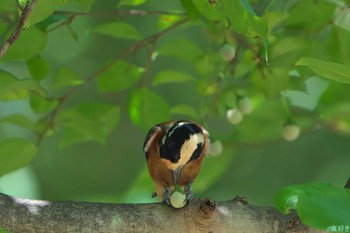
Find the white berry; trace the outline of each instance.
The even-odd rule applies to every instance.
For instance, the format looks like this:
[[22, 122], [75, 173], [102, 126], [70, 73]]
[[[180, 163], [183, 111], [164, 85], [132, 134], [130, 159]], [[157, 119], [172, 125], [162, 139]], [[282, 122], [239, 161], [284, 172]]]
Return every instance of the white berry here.
[[224, 46], [220, 48], [219, 52], [221, 57], [224, 61], [228, 61], [227, 62], [232, 60], [235, 56], [235, 48], [229, 44], [225, 44]]
[[252, 104], [249, 98], [247, 97], [243, 97], [238, 100], [238, 107], [243, 114], [249, 114], [253, 109]]
[[217, 156], [221, 154], [223, 150], [223, 145], [221, 141], [219, 140], [215, 140], [215, 141], [211, 143], [209, 154], [213, 156]]
[[186, 195], [177, 191], [176, 191], [172, 193], [170, 197], [170, 201], [171, 205], [175, 208], [183, 208], [181, 207], [185, 206], [186, 202]]
[[282, 131], [282, 135], [285, 140], [289, 141], [293, 141], [298, 138], [298, 137], [300, 133], [300, 127], [294, 124], [289, 124], [285, 125]]
[[238, 109], [234, 109], [236, 108], [227, 110], [226, 115], [228, 121], [232, 124], [238, 124], [243, 120], [243, 116], [242, 112]]

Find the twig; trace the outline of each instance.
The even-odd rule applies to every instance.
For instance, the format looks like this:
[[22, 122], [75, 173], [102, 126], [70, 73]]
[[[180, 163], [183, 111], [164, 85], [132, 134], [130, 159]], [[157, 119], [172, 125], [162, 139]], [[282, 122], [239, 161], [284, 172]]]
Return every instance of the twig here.
[[147, 49], [148, 55], [148, 56], [146, 64], [144, 66], [144, 71], [142, 75], [140, 81], [141, 79], [140, 85], [143, 86], [145, 85], [147, 77], [148, 74], [151, 66], [154, 61], [154, 53], [156, 49], [156, 42], [155, 40], [152, 44], [151, 48], [148, 51]]
[[60, 11], [56, 11], [55, 14], [62, 14], [78, 16], [97, 16], [116, 15], [134, 15], [138, 16], [151, 15], [176, 15], [183, 16], [187, 15], [183, 12], [169, 11], [159, 11], [153, 10], [148, 11], [142, 10], [113, 10], [115, 11], [103, 12], [87, 12], [89, 13], [84, 12], [80, 12]]
[[37, 0], [32, 0], [31, 2], [28, 0], [23, 10], [18, 24], [11, 36], [6, 41], [0, 51], [0, 59], [5, 55], [11, 45], [17, 40], [21, 33], [25, 25], [25, 22], [31, 13], [33, 9], [37, 2]]
[[[149, 43], [155, 44], [157, 40], [168, 32], [181, 25], [189, 21], [189, 18], [184, 18], [165, 29], [155, 34], [140, 40], [136, 42], [132, 45], [124, 50], [115, 57], [111, 62], [100, 69], [96, 72], [86, 78], [85, 82], [82, 85], [73, 87], [69, 90], [61, 97], [58, 100], [59, 102], [57, 106], [49, 113], [48, 118], [48, 122], [41, 132], [38, 133], [37, 145], [39, 145], [44, 136], [49, 129], [53, 127], [55, 118], [59, 109], [66, 100], [72, 95], [82, 86], [97, 78], [98, 76], [107, 71], [114, 65], [116, 61], [125, 56], [137, 50], [143, 46], [147, 45]], [[147, 63], [146, 65], [146, 69], [151, 65]]]
[[48, 30], [49, 32], [57, 29], [63, 26], [70, 24], [76, 17], [81, 16], [99, 16], [120, 15], [132, 15], [136, 16], [155, 15], [172, 15], [183, 16], [187, 15], [183, 12], [160, 11], [155, 11], [135, 10], [113, 10], [115, 11], [105, 12], [87, 12], [89, 13], [84, 12], [80, 12], [60, 11], [56, 11], [55, 14], [59, 14], [68, 15], [68, 19], [64, 21], [52, 28]]
[[344, 187], [348, 189], [350, 189], [350, 176], [347, 182]]

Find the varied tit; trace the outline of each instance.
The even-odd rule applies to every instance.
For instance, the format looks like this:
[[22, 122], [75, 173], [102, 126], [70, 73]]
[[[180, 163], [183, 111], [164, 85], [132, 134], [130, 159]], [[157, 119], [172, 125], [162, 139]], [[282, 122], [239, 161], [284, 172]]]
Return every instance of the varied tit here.
[[192, 121], [176, 120], [165, 122], [156, 125], [150, 129], [145, 139], [144, 146], [144, 150], [146, 157], [149, 172], [154, 182], [155, 188], [155, 193], [158, 197], [158, 202], [164, 202], [170, 205], [170, 196], [176, 189], [181, 188], [184, 192], [186, 196], [185, 201], [190, 200], [193, 196], [191, 185], [200, 170], [202, 160], [209, 150], [210, 146], [209, 135], [205, 128], [198, 124]]

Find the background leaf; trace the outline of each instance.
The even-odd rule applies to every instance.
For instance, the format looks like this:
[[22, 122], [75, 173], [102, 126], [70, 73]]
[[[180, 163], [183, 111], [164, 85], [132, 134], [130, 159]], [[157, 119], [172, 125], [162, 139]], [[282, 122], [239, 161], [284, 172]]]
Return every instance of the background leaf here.
[[90, 9], [95, 2], [97, 0], [73, 0], [73, 1], [78, 3], [82, 5], [85, 11], [85, 12], [89, 12]]
[[160, 47], [158, 51], [160, 55], [170, 56], [185, 60], [186, 61], [191, 61], [195, 59], [204, 54], [204, 52], [193, 42], [185, 38], [179, 38], [177, 39], [168, 41]]
[[[48, 1], [42, 0], [38, 0], [37, 3], [28, 18], [25, 22], [25, 27], [27, 28], [34, 24], [35, 24], [45, 19], [51, 15], [54, 11], [61, 7], [65, 5], [69, 0], [52, 0]], [[26, 3], [29, 0], [19, 0], [19, 4], [20, 3], [22, 7], [24, 7]]]
[[33, 92], [30, 95], [29, 101], [31, 107], [34, 112], [41, 113], [49, 111], [55, 108], [58, 104], [59, 103], [58, 100], [53, 99], [53, 100], [48, 99], [46, 96], [38, 94], [39, 93]]
[[27, 61], [27, 67], [30, 74], [32, 78], [33, 79], [38, 82], [39, 81], [45, 78], [49, 73], [49, 65], [46, 60], [43, 59], [40, 55], [36, 55]]
[[35, 130], [35, 123], [30, 119], [27, 116], [19, 114], [15, 114], [11, 115], [4, 117], [0, 119], [0, 123], [4, 123], [11, 124], [25, 128], [32, 130]]
[[[26, 60], [31, 58], [36, 55], [44, 49], [47, 43], [47, 33], [33, 27], [32, 27], [28, 29], [27, 29], [22, 32], [20, 37], [10, 46], [7, 52], [3, 58], [2, 59], [3, 61], [10, 60]], [[31, 43], [29, 47], [28, 45], [29, 40], [36, 43]]]
[[336, 81], [341, 83], [350, 84], [350, 66], [348, 66], [332, 62], [324, 61], [317, 59], [306, 57], [301, 57], [295, 64], [295, 65], [300, 66], [307, 66], [317, 74], [322, 77], [331, 80]]
[[143, 71], [143, 68], [134, 65], [122, 60], [118, 60], [117, 62], [112, 65], [109, 69], [98, 77], [98, 85], [99, 91], [103, 93], [108, 92], [114, 92], [127, 89], [131, 87], [139, 80], [141, 75]]
[[125, 5], [126, 6], [135, 6], [140, 5], [146, 2], [146, 0], [122, 0], [118, 2], [118, 7]]
[[8, 101], [9, 100], [23, 99], [27, 97], [32, 90], [35, 90], [41, 93], [42, 91], [41, 89], [36, 82], [30, 79], [18, 80], [15, 76], [8, 72], [1, 70], [0, 71], [0, 100]]
[[225, 19], [225, 15], [219, 8], [218, 4], [220, 4], [220, 1], [216, 1], [218, 2], [216, 3], [211, 4], [209, 1], [196, 0], [192, 0], [193, 3], [201, 14], [205, 17], [211, 20], [223, 20]]
[[195, 109], [190, 106], [185, 104], [180, 104], [182, 105], [177, 105], [173, 106], [170, 110], [170, 113], [173, 115], [181, 115], [189, 117], [189, 119], [191, 119], [196, 120], [200, 118], [199, 114], [195, 111]]
[[[200, 13], [197, 8], [194, 4], [194, 1], [182, 0], [180, 0], [182, 6], [186, 11], [188, 15], [192, 18], [196, 18], [198, 17]], [[201, 4], [200, 0], [199, 2], [198, 0], [197, 3]]]
[[108, 136], [116, 126], [118, 124], [120, 115], [120, 108], [116, 106], [99, 103], [84, 103], [73, 108], [64, 110], [59, 113], [56, 120], [56, 124], [60, 126], [64, 130], [64, 135], [59, 146], [64, 147], [76, 143], [89, 141], [93, 141], [97, 142], [101, 144], [105, 144]]
[[350, 190], [348, 189], [335, 187], [328, 183], [308, 183], [297, 185], [289, 186], [278, 191], [275, 196], [275, 206], [283, 213], [288, 213], [292, 209], [296, 210], [303, 223], [319, 229], [326, 229], [333, 225], [350, 225]]
[[29, 164], [32, 159], [36, 156], [37, 149], [35, 145], [28, 141], [24, 139], [20, 138], [11, 138], [0, 141], [0, 176]]
[[67, 86], [74, 86], [82, 84], [82, 82], [80, 79], [80, 75], [74, 70], [68, 67], [60, 67], [54, 76], [52, 82], [52, 89], [55, 91]]
[[316, 76], [312, 76], [314, 77], [311, 77], [305, 81], [306, 91], [287, 90], [282, 92], [283, 95], [289, 99], [292, 105], [304, 108], [313, 111], [316, 107], [317, 106], [322, 95], [327, 88], [329, 83], [325, 80], [321, 79]]
[[168, 83], [178, 83], [192, 81], [195, 79], [187, 73], [169, 70], [166, 71], [162, 71], [155, 76], [152, 82], [153, 85], [155, 86]]
[[223, 0], [222, 3], [221, 9], [229, 20], [231, 25], [234, 30], [244, 35], [254, 38], [265, 38], [267, 34], [268, 30], [268, 26], [266, 22], [261, 18], [257, 16], [250, 13], [242, 4], [240, 0]]
[[170, 116], [169, 112], [170, 110], [168, 104], [157, 94], [147, 88], [141, 88], [143, 89], [138, 89], [134, 91], [131, 95], [129, 106], [129, 115], [133, 122], [144, 127], [148, 129], [149, 128], [158, 123], [166, 121]]
[[111, 36], [115, 38], [121, 39], [125, 39], [138, 40], [142, 38], [141, 34], [130, 24], [122, 22], [113, 22], [109, 23], [101, 24], [92, 29], [91, 32]]

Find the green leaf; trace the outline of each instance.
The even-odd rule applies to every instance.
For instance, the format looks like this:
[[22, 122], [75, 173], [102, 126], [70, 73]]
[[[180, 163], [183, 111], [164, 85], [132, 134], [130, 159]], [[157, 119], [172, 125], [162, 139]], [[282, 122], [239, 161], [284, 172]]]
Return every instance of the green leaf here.
[[184, 82], [193, 81], [194, 79], [191, 75], [187, 74], [187, 73], [169, 70], [165, 71], [163, 71], [157, 74], [153, 80], [151, 84], [155, 86], [168, 83], [180, 83]]
[[49, 17], [42, 21], [36, 24], [35, 23], [35, 28], [37, 28], [43, 31], [47, 31], [50, 26], [55, 24], [61, 22], [65, 21], [69, 21], [69, 15], [65, 14], [53, 14], [49, 16]]
[[131, 25], [123, 22], [113, 22], [111, 23], [100, 24], [93, 29], [92, 28], [91, 32], [111, 36], [115, 38], [124, 39], [138, 40], [142, 38], [141, 34]]
[[82, 84], [82, 81], [80, 80], [80, 76], [76, 71], [71, 68], [67, 67], [60, 67], [57, 72], [54, 76], [52, 80], [52, 89], [55, 91], [67, 86], [71, 87], [72, 86], [76, 86]]
[[316, 59], [307, 57], [302, 57], [294, 64], [298, 66], [302, 65], [303, 66], [307, 66], [317, 74], [322, 77], [331, 80], [336, 81], [341, 83], [350, 84], [350, 66], [348, 66], [340, 64]]
[[70, 36], [71, 36], [74, 41], [78, 42], [79, 40], [78, 36], [74, 29], [72, 28], [70, 24], [66, 25], [67, 28]]
[[0, 3], [0, 12], [15, 12], [17, 9], [17, 5], [15, 1], [11, 0], [1, 0]]
[[290, 100], [291, 104], [295, 106], [304, 108], [313, 111], [316, 107], [317, 106], [322, 95], [327, 88], [329, 84], [329, 82], [316, 76], [314, 76], [305, 81], [306, 91], [306, 92], [302, 91], [290, 90], [282, 91], [283, 95]]
[[[4, 56], [2, 60], [4, 61], [11, 60], [27, 60], [31, 58], [36, 55], [45, 48], [47, 41], [47, 33], [43, 32], [38, 29], [34, 28], [30, 28], [28, 29], [23, 31], [20, 36], [9, 48], [7, 52]], [[36, 43], [31, 43], [29, 44], [30, 41]]]
[[188, 105], [182, 104], [184, 105], [176, 105], [171, 108], [170, 111], [171, 114], [188, 116], [191, 119], [195, 120], [199, 119], [199, 115], [195, 110], [195, 109]]
[[11, 138], [0, 141], [0, 176], [15, 170], [24, 166], [28, 165], [32, 159], [36, 156], [37, 150], [36, 146], [30, 142], [24, 139], [18, 138]]
[[286, 214], [292, 209], [296, 210], [302, 222], [315, 228], [326, 229], [334, 225], [350, 225], [350, 190], [348, 189], [336, 187], [328, 183], [307, 183], [305, 184], [293, 185], [284, 188], [278, 191], [275, 196], [275, 205], [278, 210]]
[[27, 129], [34, 130], [35, 128], [35, 123], [30, 119], [24, 115], [18, 114], [13, 114], [0, 119], [0, 123], [5, 123], [14, 125], [22, 127]]
[[187, 14], [188, 15], [192, 18], [194, 19], [198, 18], [198, 17], [200, 13], [197, 8], [194, 4], [194, 2], [193, 1], [185, 0], [180, 0], [182, 7], [186, 10]]
[[31, 76], [35, 81], [39, 81], [46, 77], [49, 73], [49, 67], [48, 62], [38, 55], [36, 55], [27, 61], [27, 67], [29, 72]]
[[196, 70], [201, 74], [205, 76], [206, 75], [211, 75], [215, 67], [215, 59], [212, 55], [208, 54], [203, 56], [197, 57], [197, 58], [194, 63]]
[[183, 19], [183, 16], [177, 15], [161, 15], [158, 20], [157, 26], [158, 30], [163, 30], [169, 27], [175, 23]]
[[290, 54], [288, 53], [297, 52], [307, 47], [308, 46], [305, 40], [302, 39], [304, 38], [294, 37], [285, 37], [278, 41], [273, 48], [272, 52], [273, 56], [287, 56]]
[[227, 0], [217, 1], [214, 3], [209, 2], [211, 1], [193, 0], [194, 4], [201, 13], [204, 16], [209, 19], [217, 21], [218, 20], [229, 20], [229, 26], [232, 26], [233, 29], [239, 33], [254, 38], [262, 38], [266, 37], [268, 30], [268, 26], [266, 22], [261, 18], [256, 15], [251, 7], [247, 1], [241, 0]]
[[225, 20], [226, 16], [225, 15], [220, 9], [219, 5], [221, 2], [222, 1], [217, 1], [217, 3], [210, 3], [210, 1], [196, 0], [192, 0], [193, 3], [200, 13], [205, 17], [211, 20], [216, 20], [214, 21], [221, 20]]
[[137, 6], [142, 4], [146, 2], [146, 0], [120, 0], [118, 3], [118, 7], [125, 5], [126, 6]]
[[[299, 1], [291, 7], [289, 11], [288, 10], [288, 15], [284, 21], [288, 29], [289, 28], [294, 28], [300, 31], [304, 29], [308, 31], [318, 30], [321, 27], [328, 24], [330, 19], [334, 16], [336, 5], [332, 2], [324, 1], [316, 2], [308, 0], [306, 1]], [[334, 17], [335, 19], [342, 17]]]
[[[265, 38], [267, 34], [268, 30], [268, 26], [266, 22], [262, 18], [255, 15], [249, 12], [251, 7], [248, 7], [249, 11], [243, 6], [241, 0], [222, 0], [222, 4], [220, 8], [224, 13], [229, 20], [229, 22], [233, 29], [239, 33], [254, 38]], [[249, 3], [245, 2], [245, 6], [249, 5]]]
[[115, 92], [127, 89], [135, 85], [135, 84], [140, 78], [144, 70], [142, 67], [139, 67], [122, 60], [119, 60], [111, 66], [107, 71], [101, 74], [98, 78], [98, 85], [99, 91], [103, 93], [110, 92]]
[[59, 104], [59, 101], [57, 100], [48, 100], [46, 96], [45, 95], [41, 95], [35, 92], [32, 92], [29, 99], [30, 105], [33, 111], [37, 113], [41, 113], [50, 111], [54, 108]]
[[134, 123], [142, 126], [148, 129], [158, 123], [163, 122], [169, 119], [170, 115], [169, 111], [170, 111], [169, 107], [166, 101], [164, 101], [162, 97], [148, 89], [145, 86], [144, 88], [133, 91], [131, 95], [131, 99], [129, 105], [129, 115], [131, 119]]
[[251, 14], [255, 16], [256, 16], [256, 13], [255, 12], [248, 1], [246, 0], [240, 0], [241, 3], [244, 8]]
[[[61, 7], [65, 5], [70, 0], [52, 0], [48, 1], [44, 0], [38, 0], [37, 3], [33, 9], [33, 10], [25, 22], [25, 28], [27, 28], [32, 25], [44, 20], [54, 13], [54, 11]], [[24, 7], [25, 6], [28, 0], [18, 0], [22, 7]]]
[[83, 6], [85, 12], [89, 12], [89, 11], [91, 7], [95, 2], [97, 0], [73, 0], [73, 1], [78, 3], [79, 4]]
[[101, 144], [105, 144], [107, 137], [117, 125], [119, 121], [120, 115], [120, 108], [116, 106], [99, 103], [84, 103], [73, 108], [64, 110], [58, 113], [55, 123], [58, 126], [63, 128], [64, 134], [60, 144], [61, 147], [65, 147], [69, 145], [81, 142], [93, 141], [97, 142]]
[[185, 38], [179, 38], [177, 39], [168, 41], [160, 47], [158, 51], [160, 55], [170, 56], [185, 60], [186, 61], [192, 61], [197, 58], [205, 54], [204, 53], [195, 43], [194, 43]]
[[42, 90], [34, 80], [29, 79], [19, 80], [14, 76], [10, 73], [2, 70], [0, 70], [0, 100], [6, 101], [11, 100], [23, 99], [27, 97], [31, 90], [35, 90], [39, 92], [42, 92]]

